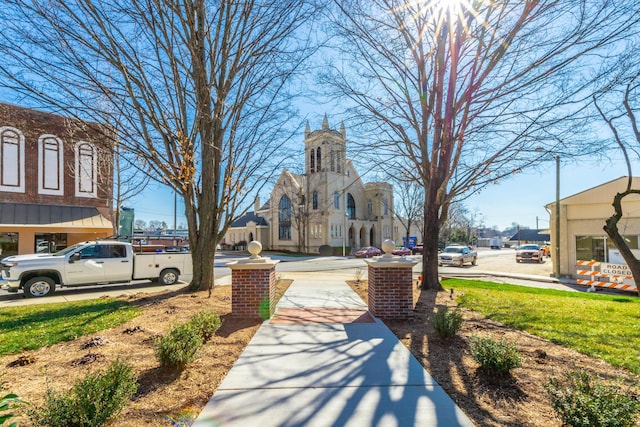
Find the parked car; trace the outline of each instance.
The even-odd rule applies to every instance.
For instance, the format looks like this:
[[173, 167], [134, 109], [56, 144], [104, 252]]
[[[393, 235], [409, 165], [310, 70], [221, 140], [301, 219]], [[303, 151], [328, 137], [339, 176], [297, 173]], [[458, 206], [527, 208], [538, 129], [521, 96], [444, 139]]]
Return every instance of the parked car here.
[[78, 243], [54, 254], [33, 254], [9, 256], [0, 261], [0, 288], [14, 293], [22, 288], [26, 297], [43, 297], [53, 294], [56, 288], [62, 286], [66, 287], [110, 283], [126, 283], [133, 280], [148, 279], [167, 285], [176, 283], [180, 275], [192, 275], [192, 262], [191, 255], [187, 253], [135, 253], [131, 244], [118, 241], [103, 240]]
[[516, 262], [531, 261], [535, 261], [539, 263], [543, 263], [544, 261], [545, 251], [537, 244], [526, 244], [519, 247], [516, 252]]
[[363, 247], [355, 252], [355, 257], [360, 258], [369, 258], [374, 256], [378, 256], [382, 254], [381, 250], [375, 247]]
[[461, 267], [466, 263], [470, 263], [475, 266], [477, 262], [477, 253], [467, 246], [457, 245], [452, 245], [446, 247], [438, 256], [438, 266], [447, 265], [453, 265]]
[[423, 254], [423, 244], [417, 244], [419, 245], [415, 245], [411, 250], [411, 253], [414, 255], [419, 254]]
[[396, 255], [403, 256], [409, 255], [413, 252], [411, 250], [405, 247], [399, 247], [401, 248], [396, 248], [393, 252], [392, 250], [392, 255]]

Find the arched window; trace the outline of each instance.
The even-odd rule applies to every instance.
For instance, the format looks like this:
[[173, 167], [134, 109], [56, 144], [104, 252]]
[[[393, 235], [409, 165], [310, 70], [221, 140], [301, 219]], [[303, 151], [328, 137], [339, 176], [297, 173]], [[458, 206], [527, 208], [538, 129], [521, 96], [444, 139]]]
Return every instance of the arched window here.
[[340, 209], [340, 199], [338, 191], [334, 192], [334, 208], [336, 209]]
[[319, 209], [318, 208], [318, 195], [317, 191], [314, 191], [312, 197], [312, 208], [315, 210]]
[[95, 147], [90, 143], [81, 141], [76, 144], [75, 151], [75, 192], [77, 197], [97, 198], [97, 152]]
[[370, 199], [368, 199], [367, 204], [367, 212], [370, 217], [373, 213], [372, 204], [372, 200]]
[[317, 171], [320, 172], [322, 171], [321, 152], [321, 148], [319, 146], [317, 149]]
[[312, 174], [315, 170], [315, 151], [313, 148], [310, 153], [310, 171]]
[[336, 157], [336, 169], [337, 173], [342, 173], [342, 167], [341, 169], [342, 161], [342, 155], [340, 151], [338, 151]]
[[330, 169], [333, 173], [335, 170], [336, 153], [335, 151], [331, 151], [330, 154]]
[[11, 127], [0, 127], [0, 191], [25, 193], [25, 155], [24, 136], [19, 130]]
[[63, 147], [62, 141], [54, 135], [43, 135], [39, 138], [38, 145], [38, 193], [50, 195], [64, 195], [64, 189]]
[[382, 215], [388, 215], [389, 205], [387, 198], [383, 199], [383, 204], [384, 214]]
[[353, 197], [349, 192], [347, 195], [347, 214], [349, 219], [356, 219], [356, 208], [355, 201]]
[[279, 203], [278, 220], [279, 218], [279, 240], [291, 240], [291, 202], [288, 196], [283, 195]]

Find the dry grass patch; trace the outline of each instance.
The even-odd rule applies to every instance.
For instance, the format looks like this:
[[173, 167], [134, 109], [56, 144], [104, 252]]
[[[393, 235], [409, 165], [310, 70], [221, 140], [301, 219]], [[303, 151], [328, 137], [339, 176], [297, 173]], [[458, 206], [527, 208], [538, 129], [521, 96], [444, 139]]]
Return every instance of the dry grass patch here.
[[[544, 386], [550, 378], [561, 376], [565, 373], [577, 369], [595, 374], [604, 378], [625, 380], [638, 396], [639, 377], [625, 370], [616, 368], [601, 360], [592, 358], [534, 335], [511, 328], [467, 309], [461, 308], [464, 320], [460, 332], [455, 336], [447, 340], [439, 338], [430, 320], [437, 310], [446, 307], [453, 309], [457, 307], [456, 299], [462, 295], [452, 290], [436, 291], [424, 291], [414, 288], [414, 319], [407, 321], [387, 321], [387, 325], [425, 368], [470, 418], [477, 426], [504, 426], [515, 427], [562, 426], [560, 419], [556, 416]], [[479, 369], [479, 365], [473, 358], [468, 346], [471, 336], [482, 336], [516, 343], [517, 349], [523, 357], [522, 365], [512, 371], [510, 375], [503, 377], [488, 376]], [[364, 280], [358, 284], [353, 281], [348, 284], [367, 302], [367, 284]]]
[[[207, 292], [185, 293], [180, 291], [155, 294], [139, 294], [125, 299], [144, 311], [141, 315], [121, 325], [73, 340], [37, 350], [0, 358], [0, 363], [5, 373], [2, 379], [5, 391], [15, 393], [23, 400], [37, 405], [41, 404], [48, 387], [57, 390], [66, 390], [89, 372], [106, 369], [108, 365], [119, 357], [133, 365], [140, 385], [134, 398], [111, 425], [120, 427], [157, 426], [172, 425], [167, 417], [187, 422], [197, 416], [233, 365], [261, 324], [261, 320], [236, 318], [231, 315], [231, 286], [221, 286], [214, 289], [212, 297], [207, 299]], [[198, 358], [188, 365], [184, 371], [176, 372], [160, 368], [154, 349], [154, 338], [165, 333], [175, 324], [185, 322], [193, 315], [203, 309], [209, 309], [220, 315], [223, 320], [222, 326], [201, 349]], [[277, 280], [277, 293], [280, 297], [292, 281], [286, 280]], [[17, 419], [21, 426], [30, 426], [29, 420], [23, 415]]]

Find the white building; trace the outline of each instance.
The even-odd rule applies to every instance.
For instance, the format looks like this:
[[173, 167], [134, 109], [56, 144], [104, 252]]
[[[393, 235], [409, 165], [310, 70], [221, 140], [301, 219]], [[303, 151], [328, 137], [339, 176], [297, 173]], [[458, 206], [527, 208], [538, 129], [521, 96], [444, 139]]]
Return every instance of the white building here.
[[233, 224], [225, 236], [223, 243], [228, 247], [242, 248], [242, 244], [254, 240], [259, 240], [265, 249], [318, 253], [321, 247], [336, 254], [349, 253], [354, 249], [364, 246], [380, 246], [384, 240], [392, 238], [394, 226], [392, 210], [393, 202], [393, 186], [385, 182], [364, 183], [352, 163], [346, 156], [346, 133], [343, 123], [338, 130], [330, 129], [326, 114], [321, 129], [312, 131], [307, 123], [304, 140], [305, 152], [305, 174], [297, 174], [283, 169], [271, 193], [268, 202], [261, 207], [257, 201], [253, 211], [248, 213]]

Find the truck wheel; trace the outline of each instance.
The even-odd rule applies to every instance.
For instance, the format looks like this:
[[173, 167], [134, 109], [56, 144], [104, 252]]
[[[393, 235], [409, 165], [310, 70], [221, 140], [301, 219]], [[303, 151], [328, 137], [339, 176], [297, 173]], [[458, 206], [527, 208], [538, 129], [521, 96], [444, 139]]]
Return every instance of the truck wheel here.
[[158, 280], [160, 284], [165, 285], [171, 285], [175, 284], [178, 280], [179, 274], [177, 270], [173, 269], [165, 269], [167, 270], [163, 270]]
[[55, 282], [51, 278], [42, 276], [43, 277], [35, 277], [31, 279], [26, 282], [23, 288], [24, 293], [27, 298], [48, 296], [53, 294], [55, 290]]
[[472, 265], [475, 266], [477, 265], [477, 259], [475, 256], [472, 261]]
[[459, 263], [458, 267], [463, 267], [464, 265], [464, 259], [461, 259]]

